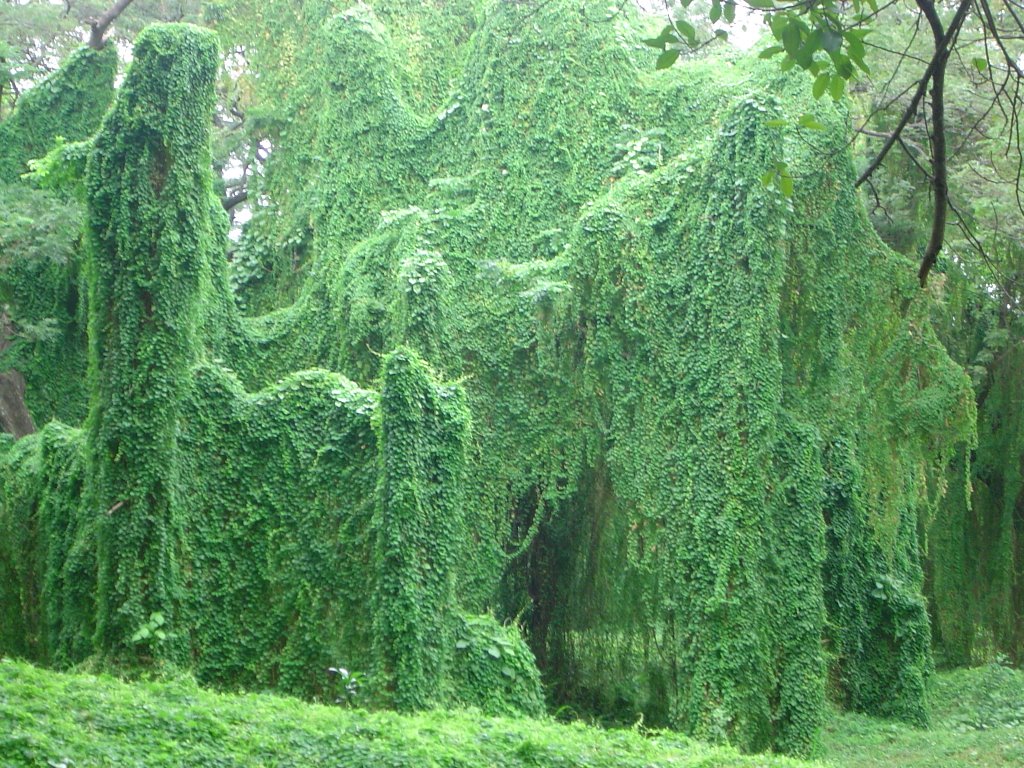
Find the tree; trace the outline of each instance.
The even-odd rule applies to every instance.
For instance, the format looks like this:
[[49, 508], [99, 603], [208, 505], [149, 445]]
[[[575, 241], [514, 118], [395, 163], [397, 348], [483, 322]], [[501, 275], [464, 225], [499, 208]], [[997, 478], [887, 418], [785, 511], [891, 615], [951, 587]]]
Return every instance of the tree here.
[[[898, 104], [902, 111], [890, 129], [881, 133], [869, 127], [880, 108], [870, 114], [856, 132], [879, 142], [856, 182], [859, 187], [869, 183], [897, 146], [921, 169], [931, 194], [930, 233], [920, 252], [919, 281], [924, 287], [947, 238], [947, 219], [950, 213], [961, 230], [970, 227], [966, 216], [951, 202], [947, 75], [954, 62], [970, 62], [989, 94], [977, 126], [992, 116], [1004, 145], [1004, 164], [1012, 164], [1010, 182], [1018, 213], [1023, 216], [1021, 178], [1024, 164], [1018, 115], [1022, 102], [1021, 86], [1024, 75], [1020, 63], [1024, 48], [1024, 6], [1015, 0], [962, 0], [945, 4], [931, 0], [887, 0], [853, 0], [849, 3], [832, 0], [713, 0], [708, 16], [710, 22], [734, 22], [738, 14], [761, 15], [776, 44], [760, 52], [763, 58], [778, 57], [782, 70], [801, 68], [814, 77], [812, 89], [816, 99], [828, 94], [835, 100], [842, 98], [850, 82], [872, 74], [871, 63], [882, 53], [896, 56], [890, 84], [904, 67], [914, 72], [910, 84], [884, 104], [886, 109]], [[702, 44], [686, 15], [691, 0], [682, 0], [682, 4], [669, 8], [669, 22], [659, 36], [646, 42], [662, 51], [658, 67], [672, 66], [681, 49]], [[896, 13], [910, 20], [915, 32], [902, 52], [878, 43], [881, 19]], [[910, 127], [920, 123], [925, 127], [927, 153], [918, 153], [906, 137]], [[913, 47], [922, 26], [930, 33], [931, 43], [924, 52]], [[983, 241], [975, 240], [980, 256], [986, 258]], [[802, 127], [812, 127], [812, 120], [805, 120]]]
[[[0, 364], [5, 370], [0, 376], [0, 428], [19, 436], [35, 429], [23, 402], [24, 376], [32, 377], [40, 365], [48, 367], [60, 361], [62, 342], [51, 329], [74, 326], [84, 336], [79, 287], [81, 200], [75, 199], [88, 151], [85, 141], [96, 131], [112, 97], [120, 53], [141, 28], [154, 21], [211, 21], [219, 7], [193, 0], [65, 0], [10, 0], [0, 5], [0, 214], [5, 226], [0, 227]], [[246, 198], [247, 162], [255, 150], [242, 126], [239, 87], [228, 66], [218, 68], [215, 132], [215, 165], [219, 170], [234, 164], [243, 167], [242, 177], [220, 193], [229, 209]], [[58, 386], [44, 408], [45, 419], [59, 414], [68, 419], [84, 409], [84, 396], [70, 396]], [[39, 290], [44, 275], [47, 290]]]
[[206, 12], [200, 0], [13, 0], [5, 0], [0, 7], [0, 121], [9, 116], [22, 93], [55, 70], [70, 52], [84, 44], [98, 50], [111, 40], [118, 44], [130, 41], [147, 24], [159, 21], [200, 21]]

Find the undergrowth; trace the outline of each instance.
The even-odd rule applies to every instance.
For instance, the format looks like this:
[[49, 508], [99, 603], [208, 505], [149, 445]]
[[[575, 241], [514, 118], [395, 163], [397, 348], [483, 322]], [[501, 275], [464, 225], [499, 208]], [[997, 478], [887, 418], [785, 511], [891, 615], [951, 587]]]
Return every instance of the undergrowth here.
[[503, 768], [565, 766], [620, 768], [670, 766], [681, 768], [798, 768], [813, 764], [774, 756], [742, 756], [729, 748], [711, 747], [675, 734], [646, 734], [637, 730], [604, 731], [583, 725], [558, 725], [554, 721], [487, 717], [473, 711], [448, 712], [436, 710], [408, 716], [314, 705], [271, 695], [224, 695], [201, 690], [189, 679], [128, 684], [106, 676], [53, 673], [18, 662], [0, 661], [0, 768], [118, 766], [313, 766], [450, 768], [488, 766]]
[[933, 725], [928, 729], [917, 729], [894, 722], [852, 713], [838, 715], [826, 726], [823, 739], [827, 756], [832, 764], [846, 768], [877, 768], [892, 766], [903, 768], [965, 768], [979, 766], [994, 768], [1024, 765], [1024, 672], [995, 664], [973, 669], [963, 669], [939, 674], [933, 679], [929, 693]]
[[1024, 764], [1024, 672], [996, 665], [936, 674], [929, 689], [934, 724], [926, 730], [856, 713], [833, 713], [824, 730], [825, 763], [811, 763], [767, 755], [743, 756], [728, 748], [712, 747], [679, 735], [638, 729], [603, 730], [578, 723], [563, 725], [547, 719], [485, 717], [475, 710], [453, 711], [434, 710], [414, 715], [398, 715], [303, 703], [299, 700], [263, 694], [227, 695], [202, 690], [189, 678], [127, 684], [111, 677], [49, 672], [21, 662], [0, 659], [0, 768], [117, 766], [359, 766], [532, 767], [564, 766], [609, 767], [794, 768], [829, 765], [839, 768], [950, 768], [1018, 766]]

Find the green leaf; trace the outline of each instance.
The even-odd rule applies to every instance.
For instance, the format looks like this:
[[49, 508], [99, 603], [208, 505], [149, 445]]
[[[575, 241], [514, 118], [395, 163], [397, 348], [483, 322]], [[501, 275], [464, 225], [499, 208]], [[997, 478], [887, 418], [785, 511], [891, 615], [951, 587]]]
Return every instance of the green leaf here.
[[854, 69], [850, 58], [841, 52], [836, 52], [829, 55], [834, 65], [837, 74], [844, 79], [851, 79]]
[[787, 174], [779, 176], [779, 187], [782, 194], [785, 198], [791, 198], [794, 193], [794, 183], [792, 177]]
[[679, 49], [670, 49], [663, 52], [656, 60], [656, 70], [662, 70], [671, 67], [679, 57], [680, 53]]
[[460, 639], [455, 644], [455, 649], [462, 650], [468, 648], [470, 644], [468, 640]]
[[492, 645], [486, 648], [486, 652], [492, 657], [496, 659], [501, 658], [501, 652], [496, 646]]
[[829, 89], [832, 99], [837, 101], [841, 99], [845, 91], [846, 81], [842, 76], [836, 74], [831, 77]]
[[727, 23], [733, 23], [735, 19], [736, 4], [735, 0], [727, 0], [724, 4], [724, 18]]
[[786, 26], [782, 33], [782, 40], [783, 46], [786, 52], [795, 59], [800, 49], [802, 37], [799, 26], [796, 22], [792, 22]]
[[817, 120], [813, 114], [809, 113], [802, 114], [798, 121], [798, 125], [801, 127], [813, 130], [822, 130], [826, 127]]
[[770, 0], [748, 0], [747, 5], [754, 9], [763, 10], [770, 10], [774, 9], [774, 3]]
[[759, 53], [759, 58], [763, 59], [767, 59], [772, 57], [779, 53], [783, 52], [784, 49], [780, 46], [772, 46], [765, 49]]
[[674, 28], [672, 24], [667, 24], [662, 30], [657, 37], [643, 39], [643, 43], [648, 46], [660, 49], [664, 49], [666, 44], [674, 42], [679, 42], [674, 32]]
[[684, 20], [680, 20], [676, 22], [676, 27], [681, 35], [682, 34], [686, 42], [690, 47], [694, 47], [696, 44], [696, 31], [692, 24]]
[[823, 73], [818, 75], [813, 84], [812, 89], [812, 93], [815, 99], [819, 99], [824, 94], [828, 87], [831, 77], [829, 73]]
[[788, 125], [788, 121], [784, 119], [773, 119], [766, 122], [766, 126], [774, 128], [784, 127]]
[[983, 73], [988, 67], [988, 62], [983, 58], [976, 57], [972, 59], [972, 63], [979, 73]]
[[841, 34], [830, 27], [827, 26], [820, 28], [822, 46], [828, 53], [834, 53], [840, 49], [843, 39]]
[[854, 38], [849, 41], [847, 48], [850, 60], [860, 69], [867, 74], [870, 74], [870, 69], [865, 60], [865, 51], [863, 43], [859, 38]]
[[807, 36], [802, 43], [796, 55], [797, 63], [804, 69], [808, 69], [814, 64], [814, 54], [821, 49], [822, 41], [821, 31], [816, 29]]
[[766, 187], [771, 187], [775, 179], [776, 173], [774, 170], [769, 170], [763, 174], [760, 178], [762, 185]]
[[855, 60], [864, 58], [866, 52], [863, 40], [858, 36], [846, 34], [847, 46], [847, 52], [850, 57]]
[[720, 0], [713, 0], [711, 9], [709, 14], [709, 18], [712, 23], [718, 22], [722, 15], [722, 6]]

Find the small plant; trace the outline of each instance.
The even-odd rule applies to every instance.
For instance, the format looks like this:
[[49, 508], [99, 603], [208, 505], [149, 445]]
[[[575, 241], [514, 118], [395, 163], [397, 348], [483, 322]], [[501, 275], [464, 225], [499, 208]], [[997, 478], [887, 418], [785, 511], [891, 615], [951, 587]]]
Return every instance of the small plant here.
[[667, 133], [663, 130], [641, 131], [633, 126], [623, 125], [620, 140], [614, 145], [616, 162], [612, 170], [612, 175], [617, 178], [623, 177], [631, 170], [641, 174], [646, 174], [655, 170], [663, 164], [665, 152], [664, 139]]
[[334, 694], [334, 703], [343, 706], [353, 706], [363, 686], [363, 676], [349, 670], [344, 667], [328, 667], [327, 672], [331, 681], [330, 689]]
[[164, 642], [171, 637], [171, 634], [165, 631], [164, 627], [166, 623], [165, 618], [161, 612], [152, 612], [148, 621], [138, 628], [131, 638], [131, 642], [135, 644], [159, 644]]

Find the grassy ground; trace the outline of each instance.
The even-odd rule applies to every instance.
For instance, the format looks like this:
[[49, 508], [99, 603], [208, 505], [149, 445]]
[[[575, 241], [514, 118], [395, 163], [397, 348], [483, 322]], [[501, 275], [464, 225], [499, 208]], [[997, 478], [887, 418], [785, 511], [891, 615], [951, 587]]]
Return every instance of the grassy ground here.
[[340, 766], [344, 768], [570, 768], [805, 768], [812, 765], [770, 756], [741, 757], [731, 750], [713, 748], [677, 737], [647, 738], [633, 731], [604, 731], [580, 725], [561, 725], [551, 721], [489, 718], [465, 712], [429, 713], [413, 716], [364, 712], [308, 704], [267, 695], [232, 696], [204, 691], [187, 682], [125, 684], [112, 678], [53, 673], [10, 661], [0, 663], [0, 765], [4, 768], [114, 766], [217, 768], [232, 766]]
[[833, 765], [848, 768], [993, 768], [1024, 768], [1024, 672], [993, 666], [940, 674], [934, 679], [931, 692], [932, 726], [929, 730], [913, 729], [886, 721], [853, 714], [836, 715], [825, 731], [826, 756]]
[[[203, 691], [188, 681], [128, 684], [106, 677], [52, 673], [16, 662], [0, 661], [0, 768], [83, 768], [90, 766], [202, 767], [255, 766], [342, 766], [346, 768], [572, 768], [809, 768], [813, 765], [771, 756], [746, 757], [674, 736], [649, 737], [633, 731], [605, 731], [581, 725], [561, 725], [551, 721], [491, 718], [465, 712], [440, 712], [409, 716], [317, 706], [267, 695], [234, 696]], [[920, 730], [860, 715], [836, 713], [825, 731], [826, 763], [839, 768], [995, 768], [1024, 766], [1024, 672], [992, 666], [937, 675], [932, 690], [933, 728]]]

